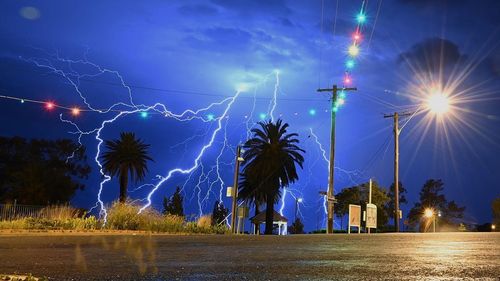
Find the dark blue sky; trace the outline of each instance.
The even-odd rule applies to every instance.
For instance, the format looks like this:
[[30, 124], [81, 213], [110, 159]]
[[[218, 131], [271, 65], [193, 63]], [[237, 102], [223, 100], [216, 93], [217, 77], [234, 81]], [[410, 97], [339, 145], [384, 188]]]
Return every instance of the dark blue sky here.
[[[246, 130], [265, 113], [269, 119], [276, 79], [275, 71], [279, 70], [279, 90], [274, 117], [282, 117], [300, 137], [306, 152], [306, 162], [299, 181], [291, 187], [294, 194], [305, 199], [300, 209], [308, 231], [323, 223], [322, 200], [317, 193], [327, 185], [327, 165], [310, 129], [317, 135], [324, 148], [328, 150], [329, 122], [329, 96], [316, 93], [318, 86], [327, 87], [342, 81], [346, 51], [362, 1], [332, 0], [318, 1], [211, 0], [204, 1], [3, 1], [0, 5], [0, 92], [5, 95], [42, 100], [52, 100], [62, 105], [85, 107], [77, 91], [64, 77], [36, 64], [55, 67], [69, 74], [85, 74], [78, 89], [94, 108], [106, 108], [117, 102], [130, 103], [129, 95], [114, 71], [98, 75], [98, 69], [88, 63], [68, 63], [67, 60], [91, 62], [105, 69], [117, 71], [131, 90], [135, 104], [163, 103], [171, 112], [180, 113], [187, 109], [199, 109], [234, 95], [237, 88], [244, 84], [249, 89], [238, 97], [225, 118], [212, 146], [201, 158], [202, 165], [190, 175], [176, 175], [162, 185], [153, 197], [153, 206], [160, 206], [162, 195], [171, 195], [176, 185], [185, 185], [187, 214], [199, 214], [199, 199], [202, 212], [208, 213], [219, 196], [220, 183], [214, 168], [218, 157], [224, 186], [231, 185], [233, 148], [247, 138]], [[416, 115], [404, 129], [401, 136], [401, 180], [408, 190], [409, 204], [402, 209], [406, 212], [413, 204], [423, 183], [430, 178], [443, 178], [447, 196], [466, 206], [466, 220], [481, 223], [491, 219], [490, 203], [500, 192], [499, 126], [500, 52], [500, 4], [493, 0], [472, 1], [418, 0], [372, 0], [367, 2], [367, 22], [364, 26], [361, 52], [353, 73], [354, 84], [360, 90], [349, 95], [337, 118], [336, 190], [375, 178], [384, 187], [392, 182], [392, 157], [391, 120], [383, 118], [383, 114], [406, 109], [422, 103], [422, 94], [439, 81], [454, 99], [452, 113], [442, 119], [432, 121], [427, 114]], [[223, 113], [226, 103], [201, 113], [205, 120], [179, 121], [152, 113], [145, 120], [137, 114], [128, 115], [105, 127], [102, 132], [103, 139], [116, 138], [121, 131], [133, 131], [150, 145], [154, 160], [145, 183], [157, 183], [156, 175], [164, 175], [175, 167], [188, 168], [217, 127], [218, 121], [206, 122], [212, 114], [216, 118]], [[1, 135], [43, 138], [74, 138], [74, 127], [60, 121], [59, 113], [77, 123], [82, 130], [91, 130], [117, 113], [100, 114], [86, 111], [74, 119], [67, 111], [47, 112], [39, 105], [0, 100]], [[90, 161], [94, 169], [85, 191], [78, 193], [73, 201], [77, 206], [90, 207], [95, 203], [100, 176], [96, 164]], [[113, 181], [104, 186], [103, 197], [107, 203], [118, 196], [117, 182]], [[81, 138], [92, 158], [96, 152], [95, 134]], [[294, 200], [289, 195], [285, 200], [285, 215], [293, 218]], [[145, 198], [150, 186], [129, 194], [135, 199]], [[199, 177], [209, 172], [209, 178]]]

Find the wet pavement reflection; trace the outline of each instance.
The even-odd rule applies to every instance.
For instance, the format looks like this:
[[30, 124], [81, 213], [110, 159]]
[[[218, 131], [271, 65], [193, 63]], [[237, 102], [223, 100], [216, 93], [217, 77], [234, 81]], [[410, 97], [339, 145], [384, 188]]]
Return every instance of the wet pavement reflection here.
[[303, 235], [283, 237], [204, 235], [206, 236], [131, 234], [124, 235], [108, 234], [74, 234], [0, 234], [0, 274], [30, 274], [49, 277], [53, 280], [264, 280], [441, 280], [453, 280], [460, 278], [487, 280], [500, 280], [500, 233], [467, 233], [340, 235]]

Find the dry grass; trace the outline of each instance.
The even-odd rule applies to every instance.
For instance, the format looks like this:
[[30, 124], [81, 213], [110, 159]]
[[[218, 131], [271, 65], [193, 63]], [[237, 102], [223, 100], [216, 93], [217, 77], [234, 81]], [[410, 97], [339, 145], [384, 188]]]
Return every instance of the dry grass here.
[[225, 225], [220, 227], [215, 227], [211, 225], [211, 215], [206, 215], [202, 216], [195, 222], [186, 222], [184, 217], [172, 215], [164, 215], [152, 209], [147, 209], [139, 214], [139, 206], [131, 203], [123, 203], [115, 202], [108, 209], [107, 223], [104, 226], [102, 221], [93, 216], [86, 216], [77, 209], [67, 205], [61, 206], [52, 206], [42, 209], [37, 217], [30, 217], [22, 218], [10, 221], [0, 221], [0, 230], [65, 230], [78, 231], [101, 230], [124, 230], [154, 232], [155, 233], [227, 233], [227, 228]]

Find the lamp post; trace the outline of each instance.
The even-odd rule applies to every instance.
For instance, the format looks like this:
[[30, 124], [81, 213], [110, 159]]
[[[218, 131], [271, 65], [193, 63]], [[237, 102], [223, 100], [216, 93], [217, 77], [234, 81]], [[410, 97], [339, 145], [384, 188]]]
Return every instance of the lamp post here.
[[433, 232], [436, 232], [436, 218], [435, 213], [433, 209], [427, 208], [429, 209], [425, 209], [424, 213], [424, 217], [428, 218], [433, 220]]
[[295, 202], [295, 221], [297, 220], [298, 212], [298, 203], [302, 203], [303, 202], [303, 198], [294, 198], [296, 199]]
[[238, 187], [239, 171], [240, 163], [244, 161], [244, 160], [241, 156], [241, 146], [237, 147], [235, 163], [234, 180], [233, 186], [231, 191], [232, 203], [231, 224], [231, 232], [235, 234], [236, 227], [235, 229], [236, 215], [237, 209], [238, 191]]
[[[399, 207], [399, 144], [399, 137], [403, 129], [414, 116], [421, 111], [424, 106], [432, 113], [438, 116], [447, 112], [450, 107], [450, 103], [449, 98], [442, 92], [432, 95], [428, 98], [425, 105], [419, 106], [417, 110], [413, 112], [396, 112], [392, 114], [385, 114], [383, 118], [393, 118], [394, 122], [394, 126], [393, 130], [394, 134], [394, 215], [395, 232], [400, 232], [400, 215], [401, 213]], [[400, 117], [409, 117], [401, 127], [399, 125]]]

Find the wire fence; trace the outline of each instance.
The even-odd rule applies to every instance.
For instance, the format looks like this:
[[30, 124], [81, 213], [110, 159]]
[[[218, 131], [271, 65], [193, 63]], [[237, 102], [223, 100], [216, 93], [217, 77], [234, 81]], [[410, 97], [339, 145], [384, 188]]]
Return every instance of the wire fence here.
[[40, 218], [55, 219], [62, 218], [75, 217], [79, 215], [79, 210], [73, 208], [68, 205], [44, 206], [29, 205], [13, 204], [0, 204], [0, 221], [10, 221], [25, 218]]

